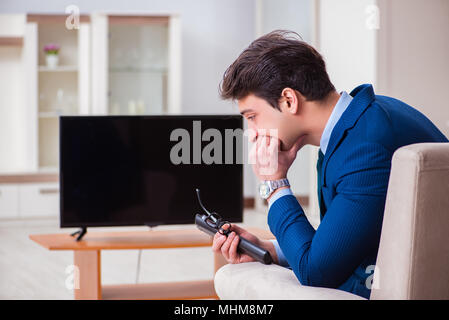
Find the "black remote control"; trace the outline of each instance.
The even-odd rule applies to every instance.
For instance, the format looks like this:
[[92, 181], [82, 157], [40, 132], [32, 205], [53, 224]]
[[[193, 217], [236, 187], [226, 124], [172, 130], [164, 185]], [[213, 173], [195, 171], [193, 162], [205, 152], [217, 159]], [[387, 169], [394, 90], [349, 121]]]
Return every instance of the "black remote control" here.
[[[226, 236], [231, 231], [230, 228], [226, 229], [222, 229], [223, 225], [227, 224], [231, 227], [230, 223], [222, 220], [220, 216], [216, 213], [211, 213], [205, 209], [206, 208], [202, 205], [198, 189], [196, 189], [199, 201], [201, 206], [206, 213], [207, 214], [195, 214], [195, 223], [198, 228], [202, 231], [212, 236], [213, 236], [218, 232]], [[242, 252], [247, 254], [258, 261], [265, 264], [270, 264], [273, 262], [270, 253], [266, 250], [256, 245], [250, 241], [240, 236], [239, 235], [240, 240], [238, 245], [238, 249]]]

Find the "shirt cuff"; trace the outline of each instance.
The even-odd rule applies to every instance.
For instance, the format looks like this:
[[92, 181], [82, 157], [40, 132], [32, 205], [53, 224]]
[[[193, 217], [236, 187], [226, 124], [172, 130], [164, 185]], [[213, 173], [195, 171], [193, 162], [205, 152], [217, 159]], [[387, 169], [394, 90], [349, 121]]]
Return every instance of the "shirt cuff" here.
[[268, 203], [268, 207], [270, 208], [273, 203], [278, 199], [284, 196], [289, 195], [293, 195], [293, 193], [290, 188], [284, 188], [286, 189], [282, 189], [276, 192], [269, 198]]
[[275, 248], [278, 259], [278, 261], [279, 265], [285, 267], [289, 267], [289, 265], [278, 243], [276, 239], [271, 239], [273, 240], [270, 240], [273, 244]]

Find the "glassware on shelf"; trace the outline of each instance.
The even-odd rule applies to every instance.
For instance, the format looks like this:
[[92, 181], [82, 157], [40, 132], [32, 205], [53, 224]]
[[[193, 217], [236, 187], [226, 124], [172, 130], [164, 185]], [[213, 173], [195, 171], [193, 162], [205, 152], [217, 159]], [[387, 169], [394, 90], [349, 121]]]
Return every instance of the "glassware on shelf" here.
[[128, 50], [128, 54], [126, 56], [126, 68], [131, 70], [136, 68], [138, 64], [138, 56], [139, 58], [138, 50], [135, 48], [131, 48]]
[[143, 100], [141, 99], [139, 99], [136, 106], [136, 110], [137, 114], [141, 115], [145, 113], [145, 104]]
[[41, 92], [39, 95], [39, 110], [42, 111], [48, 111], [48, 103], [47, 98], [45, 94]]
[[114, 50], [114, 56], [113, 54], [114, 60], [113, 58], [112, 64], [113, 66], [120, 67], [121, 65], [122, 56], [122, 52], [119, 47]]
[[110, 114], [113, 115], [118, 115], [120, 112], [120, 107], [119, 103], [115, 102], [114, 102], [111, 107], [110, 110]]
[[128, 114], [132, 115], [136, 115], [137, 113], [137, 106], [135, 101], [134, 100], [130, 100], [128, 103]]
[[57, 90], [56, 97], [56, 105], [54, 109], [54, 110], [57, 114], [61, 114], [63, 112], [64, 108], [64, 102], [65, 104], [64, 97], [64, 90], [60, 88]]
[[154, 67], [154, 60], [155, 56], [153, 51], [150, 47], [146, 47], [144, 50], [145, 54], [144, 55], [144, 61], [142, 67], [148, 69], [152, 69], [150, 68]]
[[78, 112], [76, 102], [76, 96], [72, 95], [69, 95], [67, 98], [67, 113], [72, 114], [78, 114]]
[[110, 25], [109, 58], [108, 68], [109, 74], [108, 88], [113, 94], [109, 95], [109, 114], [126, 114], [133, 115], [156, 114], [163, 112], [161, 105], [167, 100], [167, 88], [165, 84], [168, 71], [168, 28], [156, 26], [128, 25], [121, 27]]

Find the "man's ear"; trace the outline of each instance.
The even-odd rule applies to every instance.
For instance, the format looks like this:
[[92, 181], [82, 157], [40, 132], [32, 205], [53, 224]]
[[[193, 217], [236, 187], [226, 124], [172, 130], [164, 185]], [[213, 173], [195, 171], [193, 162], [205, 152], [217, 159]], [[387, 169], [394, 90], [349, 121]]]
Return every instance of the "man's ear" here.
[[280, 103], [279, 101], [279, 106], [282, 112], [284, 112], [289, 113], [293, 115], [298, 113], [301, 106], [302, 96], [300, 93], [291, 88], [284, 88], [281, 94]]

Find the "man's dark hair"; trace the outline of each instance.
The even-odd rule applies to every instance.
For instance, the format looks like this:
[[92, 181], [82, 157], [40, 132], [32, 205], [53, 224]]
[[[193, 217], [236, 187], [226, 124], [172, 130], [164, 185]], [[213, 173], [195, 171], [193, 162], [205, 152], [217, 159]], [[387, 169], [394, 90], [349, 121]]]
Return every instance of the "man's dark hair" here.
[[252, 94], [264, 99], [274, 108], [279, 109], [278, 103], [283, 89], [288, 87], [298, 91], [305, 97], [307, 101], [323, 100], [329, 93], [335, 89], [328, 76], [323, 58], [314, 48], [303, 41], [297, 33], [285, 30], [275, 30], [253, 41], [225, 71], [219, 90], [222, 99], [229, 99], [238, 100]]

